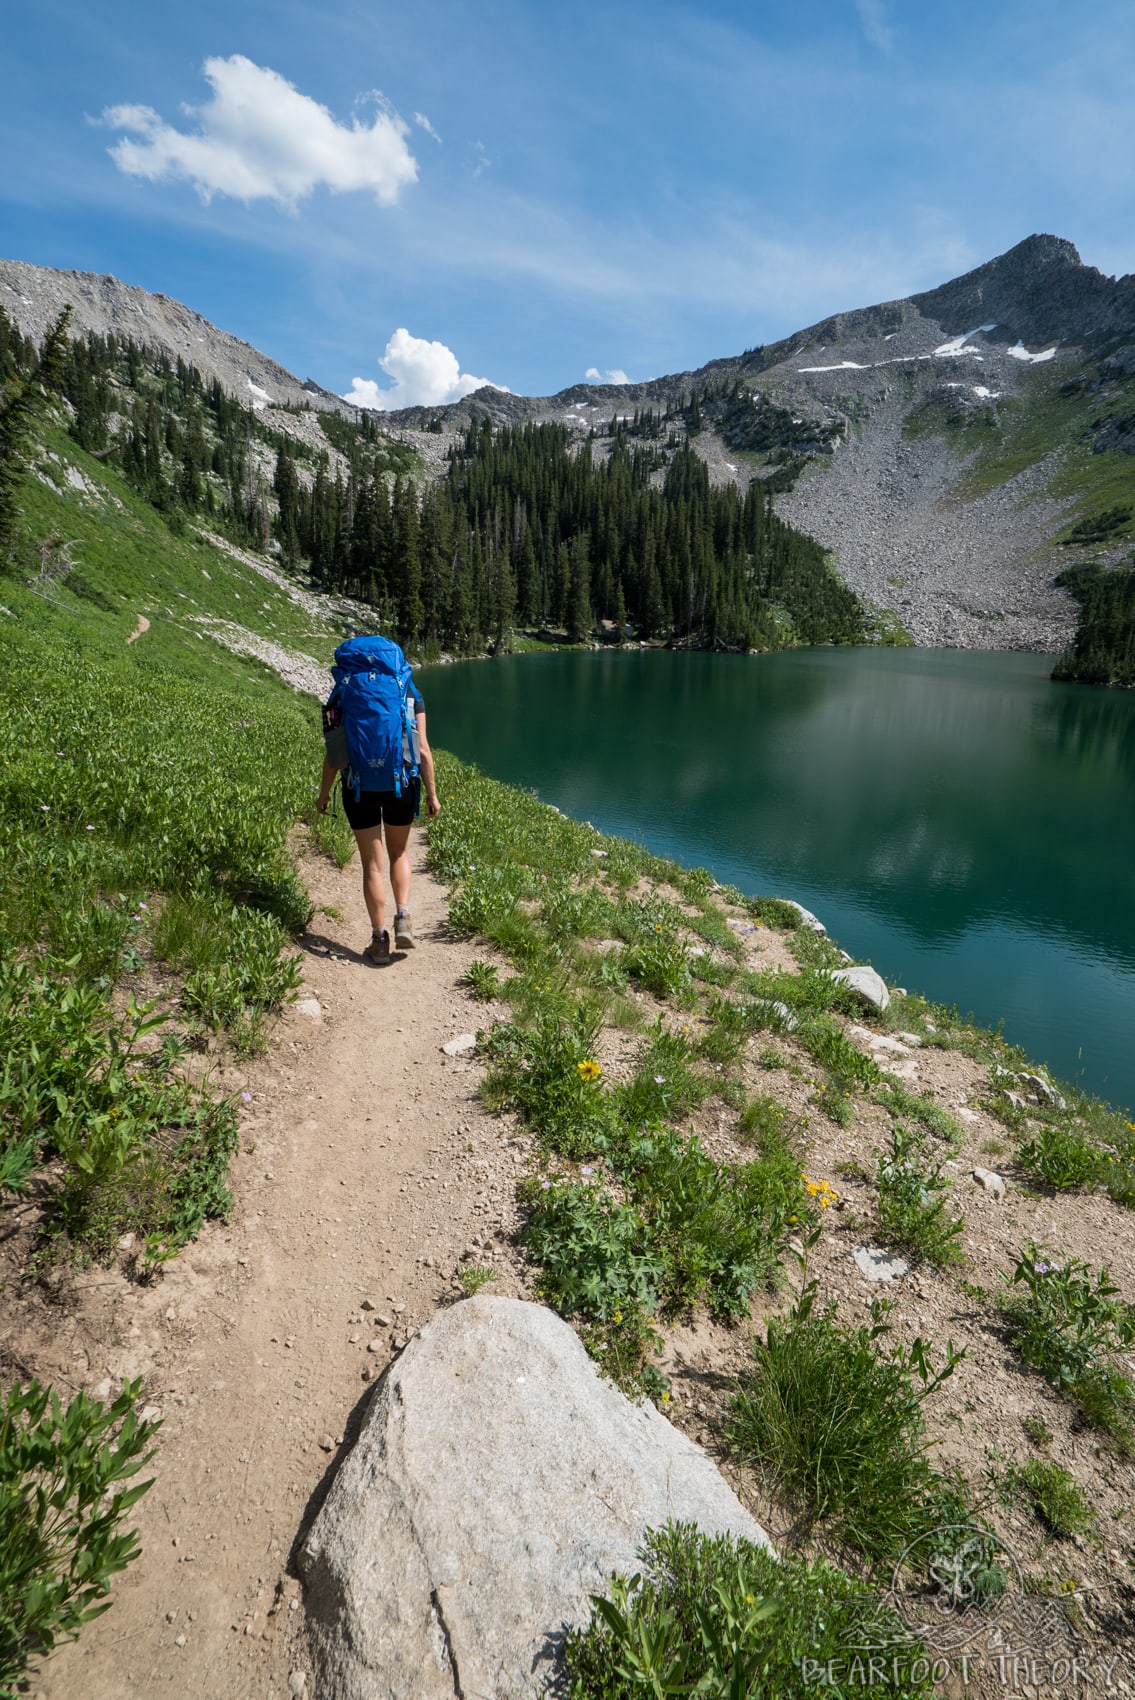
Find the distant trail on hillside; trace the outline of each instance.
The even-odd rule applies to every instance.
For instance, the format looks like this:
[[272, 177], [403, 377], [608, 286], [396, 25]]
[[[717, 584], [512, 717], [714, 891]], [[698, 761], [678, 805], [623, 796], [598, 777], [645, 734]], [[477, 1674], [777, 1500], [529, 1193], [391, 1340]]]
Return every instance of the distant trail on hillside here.
[[133, 643], [150, 628], [150, 621], [146, 616], [139, 614], [137, 624], [134, 630], [127, 637], [125, 641], [129, 645]]

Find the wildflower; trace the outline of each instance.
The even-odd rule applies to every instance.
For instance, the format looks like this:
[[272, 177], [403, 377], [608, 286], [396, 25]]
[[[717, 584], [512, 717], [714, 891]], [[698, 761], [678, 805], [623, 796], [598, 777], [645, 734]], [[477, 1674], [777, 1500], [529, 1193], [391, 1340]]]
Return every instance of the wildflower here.
[[1053, 1266], [1044, 1261], [1040, 1261], [1035, 1264], [1035, 1272], [1039, 1274], [1045, 1274], [1051, 1271]]
[[85, 828], [88, 832], [96, 830], [94, 824], [87, 824]]
[[601, 1066], [593, 1060], [588, 1059], [579, 1062], [576, 1067], [580, 1077], [584, 1082], [591, 1083], [597, 1081], [603, 1072]]
[[551, 1186], [551, 1182], [546, 1179], [541, 1183], [541, 1190], [550, 1190]]
[[45, 812], [50, 812], [50, 806], [45, 804], [40, 806], [42, 811]]
[[149, 907], [147, 903], [143, 902], [139, 902], [138, 906], [139, 910], [143, 911], [147, 911]]
[[671, 1400], [671, 1395], [669, 1391], [665, 1391], [661, 1397], [663, 1404], [668, 1404]]
[[665, 1084], [665, 1077], [660, 1075], [654, 1075], [654, 1083], [660, 1085]]
[[623, 1316], [621, 1311], [616, 1311], [613, 1316], [613, 1320], [615, 1324], [622, 1324]]
[[252, 1095], [249, 1091], [245, 1090], [241, 1094], [241, 1099], [243, 1103], [250, 1103], [252, 1100]]
[[592, 1176], [595, 1172], [593, 1167], [585, 1164], [581, 1166], [581, 1174], [588, 1177]]
[[802, 1173], [801, 1178], [809, 1195], [816, 1198], [821, 1208], [825, 1209], [837, 1201], [838, 1195], [826, 1180], [815, 1181], [809, 1178], [806, 1173]]

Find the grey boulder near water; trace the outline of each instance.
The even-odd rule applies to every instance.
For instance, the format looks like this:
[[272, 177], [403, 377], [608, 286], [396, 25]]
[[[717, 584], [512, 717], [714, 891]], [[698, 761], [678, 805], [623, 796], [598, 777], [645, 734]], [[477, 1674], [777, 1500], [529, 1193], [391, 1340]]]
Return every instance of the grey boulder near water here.
[[632, 1571], [644, 1531], [674, 1518], [770, 1544], [706, 1456], [650, 1405], [637, 1406], [601, 1378], [573, 1330], [546, 1308], [517, 1300], [479, 1296], [440, 1314], [409, 1345], [378, 1384], [358, 1440], [334, 1482], [300, 1556], [320, 1700], [448, 1700], [456, 1694], [506, 1700], [534, 1694], [553, 1677], [564, 1628], [590, 1616], [590, 1599], [613, 1569]]

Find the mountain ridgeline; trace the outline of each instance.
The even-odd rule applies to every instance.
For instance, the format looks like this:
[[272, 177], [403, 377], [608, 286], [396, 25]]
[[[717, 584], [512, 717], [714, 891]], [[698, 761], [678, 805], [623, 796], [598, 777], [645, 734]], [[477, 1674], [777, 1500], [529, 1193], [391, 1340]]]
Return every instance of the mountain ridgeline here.
[[[359, 599], [416, 654], [509, 648], [516, 627], [561, 633], [576, 644], [604, 635], [743, 649], [870, 641], [875, 627], [861, 600], [843, 584], [816, 543], [778, 517], [763, 481], [713, 487], [705, 462], [691, 448], [683, 412], [611, 423], [582, 444], [564, 425], [527, 423], [494, 431], [488, 419], [472, 425], [448, 447], [443, 476], [426, 480], [418, 452], [379, 430], [372, 415], [356, 421], [324, 415], [319, 442], [296, 433], [303, 409], [269, 420], [182, 359], [144, 348], [131, 339], [89, 332], [68, 346], [60, 381], [76, 443], [117, 468], [177, 528], [200, 516], [245, 547], [276, 550], [291, 570], [308, 569], [315, 585]], [[33, 379], [38, 357], [33, 344], [0, 316], [0, 377], [17, 386]]]
[[931, 646], [1065, 651], [1058, 676], [1127, 685], [1135, 639], [1123, 577], [1135, 571], [1135, 279], [1103, 276], [1062, 239], [1038, 234], [960, 277], [911, 297], [835, 314], [782, 340], [670, 376], [627, 385], [578, 384], [549, 397], [527, 397], [486, 387], [450, 405], [366, 413], [282, 367], [177, 303], [106, 278], [0, 260], [0, 297], [12, 321], [1, 335], [8, 383], [18, 387], [63, 306], [72, 308], [74, 342], [64, 381], [74, 439], [120, 471], [177, 527], [194, 518], [263, 556], [276, 555], [330, 593], [350, 591], [420, 654], [507, 648], [515, 631], [584, 642], [597, 636], [736, 648], [902, 638]]

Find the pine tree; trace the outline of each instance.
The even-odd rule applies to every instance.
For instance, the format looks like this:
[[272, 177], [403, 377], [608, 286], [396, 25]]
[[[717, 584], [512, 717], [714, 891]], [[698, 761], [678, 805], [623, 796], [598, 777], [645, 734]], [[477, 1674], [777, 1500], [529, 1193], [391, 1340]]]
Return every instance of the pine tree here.
[[285, 562], [293, 567], [299, 563], [300, 488], [294, 460], [285, 440], [281, 440], [277, 455], [273, 481], [273, 488], [278, 504], [276, 532]]
[[570, 553], [570, 572], [567, 613], [567, 638], [570, 643], [580, 643], [590, 636], [593, 625], [590, 597], [590, 566], [587, 533], [582, 533], [574, 539]]
[[34, 435], [45, 415], [51, 398], [60, 388], [67, 348], [67, 333], [72, 313], [68, 305], [48, 330], [36, 370], [14, 389], [0, 418], [0, 561], [10, 558], [13, 549], [19, 511], [18, 494], [29, 469]]
[[419, 545], [419, 513], [416, 488], [413, 482], [398, 475], [395, 480], [392, 510], [394, 537], [393, 585], [397, 610], [396, 621], [400, 641], [405, 644], [420, 634], [425, 620], [421, 597], [422, 571]]

